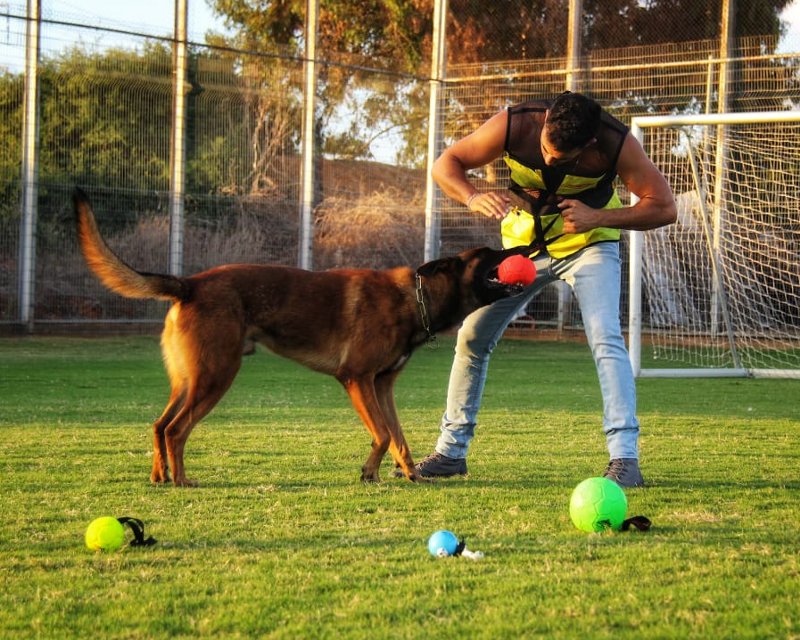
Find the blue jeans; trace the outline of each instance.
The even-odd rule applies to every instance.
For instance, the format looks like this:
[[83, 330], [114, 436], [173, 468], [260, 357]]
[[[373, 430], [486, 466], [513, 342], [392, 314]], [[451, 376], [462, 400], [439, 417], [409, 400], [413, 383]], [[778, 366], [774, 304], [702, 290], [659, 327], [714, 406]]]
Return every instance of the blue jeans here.
[[638, 442], [639, 426], [636, 416], [636, 394], [634, 378], [621, 330], [620, 319], [620, 299], [621, 277], [619, 246], [618, 242], [603, 242], [588, 247], [566, 258], [558, 259], [543, 256], [536, 259], [537, 279], [518, 296], [503, 299], [477, 310], [466, 318], [458, 334], [448, 388], [447, 405], [441, 424], [441, 432], [435, 451], [453, 458], [464, 458], [473, 437], [487, 374], [490, 355], [509, 324], [545, 285], [558, 279], [564, 280], [572, 288], [580, 308], [587, 338], [595, 362], [603, 399], [603, 426], [610, 458], [638, 458]]

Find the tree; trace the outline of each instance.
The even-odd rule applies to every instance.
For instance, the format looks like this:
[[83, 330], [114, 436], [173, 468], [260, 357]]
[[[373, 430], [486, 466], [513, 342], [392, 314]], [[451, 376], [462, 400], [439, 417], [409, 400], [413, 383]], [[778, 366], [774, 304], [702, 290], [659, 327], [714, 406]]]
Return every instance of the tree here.
[[[375, 132], [408, 128], [409, 112], [416, 114], [418, 100], [414, 94], [414, 74], [427, 73], [426, 59], [431, 37], [431, 0], [323, 0], [320, 4], [318, 49], [320, 61], [318, 68], [318, 95], [315, 132], [317, 137], [316, 147], [330, 157], [369, 159]], [[242, 52], [240, 56], [242, 74], [252, 77], [263, 76], [265, 66], [281, 66], [294, 77], [296, 102], [291, 108], [298, 116], [302, 109], [301, 60], [303, 55], [305, 2], [297, 0], [284, 2], [260, 0], [216, 0], [213, 5], [235, 31], [233, 38], [214, 37], [213, 42]], [[271, 87], [264, 83], [259, 108], [263, 113], [276, 113], [276, 105], [272, 105]], [[407, 148], [417, 148], [418, 126], [405, 135]], [[367, 67], [380, 69], [386, 73], [368, 71]], [[404, 154], [403, 159], [411, 161], [410, 155]], [[255, 56], [243, 52], [259, 52]]]
[[0, 231], [4, 230], [1, 223], [10, 217], [18, 215], [20, 198], [20, 172], [22, 149], [21, 145], [23, 124], [24, 94], [24, 81], [22, 75], [3, 72], [0, 76], [0, 143]]
[[[586, 49], [616, 48], [670, 42], [686, 42], [718, 38], [720, 34], [722, 0], [653, 0], [643, 3], [633, 0], [584, 0], [584, 30]], [[735, 2], [735, 37], [756, 36], [776, 36], [780, 34], [781, 27], [779, 14], [792, 0], [730, 0]]]
[[[399, 157], [407, 163], [423, 161], [428, 88], [422, 80], [393, 80], [397, 90], [387, 88], [385, 81], [352, 66], [358, 65], [411, 74], [420, 79], [429, 73], [433, 0], [320, 0], [318, 52], [324, 63], [320, 66], [317, 122], [318, 146], [330, 155], [354, 158], [370, 158], [370, 144], [376, 132], [395, 128], [404, 132], [405, 147]], [[449, 0], [448, 41], [448, 65], [506, 60], [510, 73], [519, 61], [565, 56], [568, 9], [567, 0], [492, 0]], [[583, 0], [583, 50], [709, 39], [719, 35], [721, 0]], [[213, 6], [236, 34], [229, 40], [219, 38], [217, 42], [240, 50], [266, 52], [291, 57], [303, 56], [305, 0], [213, 0]], [[779, 13], [790, 0], [738, 0], [736, 35], [779, 35], [780, 29]], [[332, 126], [347, 111], [354, 114], [348, 126]], [[478, 125], [464, 117], [465, 131]], [[553, 76], [553, 92], [559, 88], [560, 78]], [[465, 113], [486, 111], [465, 106]]]
[[100, 185], [143, 190], [164, 190], [169, 188], [169, 129], [163, 125], [170, 122], [172, 96], [171, 77], [171, 52], [164, 45], [149, 43], [141, 52], [113, 49], [100, 53], [75, 47], [53, 57], [44, 58], [40, 64], [40, 141], [40, 178], [42, 182], [61, 184], [76, 181], [85, 185]]

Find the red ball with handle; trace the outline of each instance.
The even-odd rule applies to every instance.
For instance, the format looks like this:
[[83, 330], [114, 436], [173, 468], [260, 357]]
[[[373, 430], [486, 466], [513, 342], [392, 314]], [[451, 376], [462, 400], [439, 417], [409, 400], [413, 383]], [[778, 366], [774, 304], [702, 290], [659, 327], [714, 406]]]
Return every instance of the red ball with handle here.
[[528, 258], [523, 255], [514, 255], [504, 260], [498, 267], [498, 279], [505, 284], [511, 284], [527, 286], [534, 282], [537, 273], [535, 264]]

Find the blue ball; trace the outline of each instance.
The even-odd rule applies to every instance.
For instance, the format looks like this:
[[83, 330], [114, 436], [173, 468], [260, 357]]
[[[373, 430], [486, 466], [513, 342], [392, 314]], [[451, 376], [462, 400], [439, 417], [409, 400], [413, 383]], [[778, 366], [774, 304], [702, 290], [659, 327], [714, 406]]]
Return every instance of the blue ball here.
[[440, 530], [433, 533], [428, 540], [428, 549], [431, 554], [436, 557], [444, 557], [451, 556], [455, 553], [458, 546], [458, 539], [452, 532], [445, 530]]

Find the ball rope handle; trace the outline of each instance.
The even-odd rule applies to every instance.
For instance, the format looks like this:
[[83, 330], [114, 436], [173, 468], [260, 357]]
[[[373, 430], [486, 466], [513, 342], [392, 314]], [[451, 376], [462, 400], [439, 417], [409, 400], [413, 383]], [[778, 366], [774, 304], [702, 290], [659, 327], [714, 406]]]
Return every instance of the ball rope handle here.
[[484, 554], [480, 551], [472, 551], [466, 548], [466, 543], [465, 538], [461, 538], [453, 554], [451, 555], [458, 557], [460, 556], [474, 560], [478, 560], [484, 557]]
[[133, 533], [134, 539], [129, 545], [133, 547], [144, 546], [152, 546], [158, 541], [151, 536], [145, 539], [144, 532], [144, 525], [143, 521], [137, 518], [129, 517], [121, 517], [116, 519], [124, 526], [126, 523]]
[[652, 524], [651, 520], [644, 516], [638, 515], [640, 516], [634, 516], [623, 521], [621, 527], [621, 531], [628, 531], [632, 527], [633, 527], [640, 531], [647, 531], [651, 528]]

